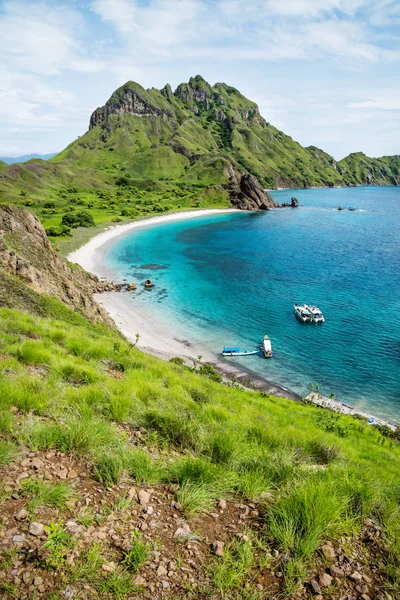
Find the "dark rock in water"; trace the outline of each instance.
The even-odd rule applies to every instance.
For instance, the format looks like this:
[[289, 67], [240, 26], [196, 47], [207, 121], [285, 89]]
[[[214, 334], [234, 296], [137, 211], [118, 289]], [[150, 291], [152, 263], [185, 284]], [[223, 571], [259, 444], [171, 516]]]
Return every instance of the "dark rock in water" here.
[[166, 265], [158, 264], [146, 264], [142, 265], [138, 268], [145, 270], [162, 270], [167, 268]]
[[230, 189], [231, 201], [234, 206], [242, 210], [267, 210], [271, 208], [278, 208], [279, 206], [268, 193], [263, 190], [255, 176], [249, 173], [233, 174], [232, 172]]
[[291, 203], [284, 203], [280, 206], [283, 207], [288, 207], [295, 208], [299, 206], [298, 200], [294, 197], [291, 198]]
[[344, 210], [340, 205], [337, 210], [340, 211]]

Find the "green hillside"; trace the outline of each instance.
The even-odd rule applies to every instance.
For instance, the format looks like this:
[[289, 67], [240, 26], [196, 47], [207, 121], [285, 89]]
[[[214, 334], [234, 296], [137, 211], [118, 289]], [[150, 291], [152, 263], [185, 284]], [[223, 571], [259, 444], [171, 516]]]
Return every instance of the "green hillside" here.
[[46, 226], [51, 234], [65, 236], [66, 229], [62, 227], [63, 214], [71, 210], [88, 211], [96, 224], [108, 223], [143, 215], [185, 208], [224, 207], [232, 205], [248, 209], [274, 207], [274, 201], [262, 188], [350, 185], [398, 185], [400, 181], [400, 156], [371, 159], [357, 152], [338, 162], [325, 152], [313, 146], [305, 148], [263, 119], [255, 103], [247, 99], [236, 89], [223, 83], [211, 86], [199, 75], [173, 90], [168, 84], [162, 90], [146, 89], [131, 80], [114, 92], [105, 105], [95, 110], [90, 119], [89, 130], [49, 161], [35, 160], [8, 166], [0, 163], [0, 200], [32, 208]]
[[[61, 268], [40, 227], [27, 211], [1, 208], [0, 225], [5, 230], [0, 257], [0, 592], [5, 600], [28, 598], [128, 599], [133, 598], [264, 600], [274, 597], [308, 599], [322, 590], [325, 598], [396, 598], [400, 591], [399, 564], [400, 555], [399, 496], [400, 448], [394, 439], [364, 422], [313, 406], [242, 389], [235, 383], [224, 382], [212, 366], [199, 362], [189, 366], [177, 359], [165, 362], [140, 352], [104, 321], [94, 324], [77, 309], [74, 313], [56, 297], [39, 294], [24, 283], [24, 276], [10, 259], [35, 258], [36, 286], [57, 277]], [[70, 269], [68, 286], [73, 282], [85, 295], [83, 275]]]

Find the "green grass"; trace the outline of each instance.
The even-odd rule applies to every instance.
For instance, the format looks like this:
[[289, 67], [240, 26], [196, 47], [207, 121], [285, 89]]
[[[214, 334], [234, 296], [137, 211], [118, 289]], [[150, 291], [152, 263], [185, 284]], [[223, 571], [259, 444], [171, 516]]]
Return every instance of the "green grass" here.
[[131, 535], [131, 545], [129, 549], [124, 554], [123, 564], [130, 570], [137, 572], [147, 561], [149, 559], [152, 547], [150, 543], [143, 541], [140, 533], [132, 530]]
[[[359, 532], [363, 519], [371, 517], [380, 523], [388, 551], [385, 568], [388, 589], [396, 589], [399, 555], [399, 480], [400, 446], [370, 426], [346, 416], [325, 417], [330, 414], [314, 407], [222, 385], [203, 375], [170, 362], [164, 362], [133, 349], [127, 354], [128, 345], [117, 332], [102, 325], [95, 325], [56, 302], [38, 299], [30, 292], [19, 296], [26, 310], [0, 308], [0, 421], [1, 425], [0, 462], [9, 463], [18, 457], [18, 443], [25, 443], [32, 451], [53, 449], [81, 456], [90, 461], [100, 485], [110, 486], [120, 483], [123, 478], [131, 478], [132, 483], [152, 485], [162, 482], [180, 484], [175, 496], [187, 516], [211, 510], [219, 498], [242, 497], [248, 501], [260, 501], [259, 512], [271, 537], [289, 558], [282, 567], [287, 593], [294, 593], [318, 548], [327, 538]], [[243, 573], [248, 571], [247, 549], [240, 547], [227, 552], [226, 566], [217, 562], [216, 585], [222, 590], [239, 590], [241, 585], [229, 565], [230, 556], [237, 555]], [[35, 483], [24, 491], [28, 502], [47, 502], [55, 506], [68, 496], [64, 487], [53, 488], [51, 482]], [[97, 591], [133, 589], [129, 574], [125, 568], [97, 583]], [[35, 349], [24, 357], [41, 356], [42, 348], [50, 355], [39, 378], [30, 376], [31, 362], [21, 360], [23, 347]], [[140, 442], [143, 448], [132, 446], [131, 426], [136, 430], [142, 425], [148, 430]], [[104, 364], [104, 351], [110, 363], [120, 365], [123, 378], [112, 378]], [[122, 398], [128, 409], [120, 411], [116, 420], [115, 407]], [[82, 514], [81, 521], [89, 525], [96, 516]], [[122, 495], [121, 504], [111, 510], [124, 511], [128, 508]], [[13, 405], [21, 410], [17, 418], [9, 411]], [[67, 375], [63, 365], [73, 366]], [[81, 373], [97, 375], [80, 377]]]
[[176, 494], [176, 498], [185, 514], [192, 517], [195, 513], [205, 512], [211, 508], [213, 504], [213, 500], [215, 499], [215, 493], [210, 486], [204, 483], [195, 483], [186, 480], [181, 485]]
[[29, 479], [22, 482], [22, 489], [24, 494], [29, 500], [27, 506], [27, 510], [32, 513], [35, 513], [40, 507], [45, 506], [60, 508], [64, 506], [65, 502], [74, 496], [74, 491], [68, 484], [55, 484], [44, 480], [34, 479]]
[[216, 559], [213, 571], [213, 579], [214, 583], [221, 593], [224, 598], [226, 593], [234, 590], [241, 586], [245, 579], [248, 578], [250, 570], [255, 561], [254, 550], [251, 541], [236, 540], [231, 542], [225, 547], [223, 557]]
[[0, 465], [5, 465], [11, 462], [16, 459], [19, 453], [18, 448], [15, 443], [3, 440], [0, 439]]

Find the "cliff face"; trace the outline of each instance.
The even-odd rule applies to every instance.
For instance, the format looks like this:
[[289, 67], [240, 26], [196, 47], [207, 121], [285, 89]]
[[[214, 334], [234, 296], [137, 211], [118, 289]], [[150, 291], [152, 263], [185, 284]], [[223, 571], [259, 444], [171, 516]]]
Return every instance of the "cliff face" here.
[[0, 271], [17, 278], [30, 288], [38, 293], [57, 297], [73, 310], [82, 312], [94, 322], [103, 321], [111, 324], [109, 317], [93, 299], [93, 293], [104, 291], [105, 285], [92, 275], [78, 269], [70, 267], [53, 249], [38, 218], [34, 215], [29, 210], [10, 206], [0, 205]]

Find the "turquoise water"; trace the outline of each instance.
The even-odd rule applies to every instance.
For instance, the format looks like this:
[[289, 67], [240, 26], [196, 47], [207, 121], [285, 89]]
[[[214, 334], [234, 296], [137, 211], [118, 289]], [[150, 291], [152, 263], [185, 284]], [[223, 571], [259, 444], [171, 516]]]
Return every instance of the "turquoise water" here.
[[[262, 376], [302, 395], [307, 393], [309, 382], [318, 383], [323, 394], [336, 393], [338, 399], [383, 417], [400, 420], [400, 188], [369, 187], [338, 189], [289, 190], [273, 192], [274, 198], [281, 204], [295, 195], [302, 206], [297, 209], [285, 209], [266, 212], [217, 215], [151, 226], [136, 230], [115, 241], [107, 251], [106, 262], [117, 278], [141, 282], [150, 277], [157, 284], [151, 292], [141, 291], [131, 294], [132, 301], [166, 321], [182, 337], [216, 353], [226, 344], [249, 349], [257, 347], [266, 332], [272, 340], [274, 355], [269, 361], [257, 356], [243, 358], [241, 364]], [[293, 302], [319, 304], [327, 321], [322, 325], [302, 325], [293, 315]], [[339, 205], [358, 209], [338, 211]]]

